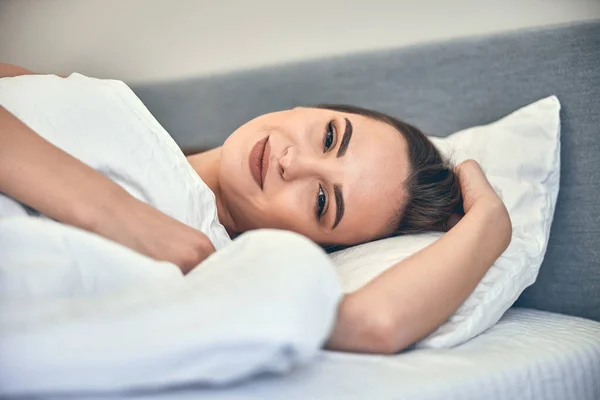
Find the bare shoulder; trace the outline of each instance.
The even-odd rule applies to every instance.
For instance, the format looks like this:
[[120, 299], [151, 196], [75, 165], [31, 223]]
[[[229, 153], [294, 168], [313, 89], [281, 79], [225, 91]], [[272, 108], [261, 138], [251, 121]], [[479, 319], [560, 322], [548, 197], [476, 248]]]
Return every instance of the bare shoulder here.
[[6, 63], [0, 63], [0, 78], [13, 77], [25, 75], [35, 75], [40, 74], [32, 71], [22, 67]]

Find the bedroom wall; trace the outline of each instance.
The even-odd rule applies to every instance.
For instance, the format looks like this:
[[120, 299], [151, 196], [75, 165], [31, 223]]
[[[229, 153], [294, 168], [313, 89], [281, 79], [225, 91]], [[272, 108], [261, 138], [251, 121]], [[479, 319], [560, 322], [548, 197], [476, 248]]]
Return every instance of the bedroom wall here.
[[113, 77], [132, 82], [152, 81], [223, 72], [246, 68], [378, 48], [388, 48], [441, 39], [600, 18], [600, 0], [420, 0], [356, 0], [352, 2], [337, 0], [308, 0], [296, 1], [264, 0], [256, 2], [241, 0], [46, 0], [0, 0], [0, 61], [19, 64], [34, 70], [61, 73], [76, 71], [99, 77]]

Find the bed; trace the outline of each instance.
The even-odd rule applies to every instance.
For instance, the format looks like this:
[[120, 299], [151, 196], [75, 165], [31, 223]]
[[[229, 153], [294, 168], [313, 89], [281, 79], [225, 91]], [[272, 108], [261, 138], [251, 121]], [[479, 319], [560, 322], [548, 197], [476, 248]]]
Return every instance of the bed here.
[[211, 398], [216, 400], [277, 399], [301, 400], [308, 399], [486, 399], [490, 400], [501, 399], [599, 399], [600, 392], [600, 323], [580, 318], [522, 308], [515, 308], [510, 310], [500, 322], [484, 334], [462, 345], [449, 350], [422, 349], [391, 356], [345, 354], [324, 351], [314, 363], [281, 377], [261, 377], [250, 382], [225, 389], [180, 388], [152, 394], [142, 393], [116, 396], [123, 399], [156, 399], [185, 400]]

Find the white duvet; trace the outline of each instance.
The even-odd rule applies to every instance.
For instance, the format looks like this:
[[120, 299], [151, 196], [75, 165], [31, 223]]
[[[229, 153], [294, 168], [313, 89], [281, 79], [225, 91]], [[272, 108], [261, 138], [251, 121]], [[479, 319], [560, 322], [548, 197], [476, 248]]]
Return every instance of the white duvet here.
[[[213, 255], [184, 278], [174, 271], [175, 266], [155, 261], [94, 235], [50, 221], [20, 217], [0, 220], [0, 302], [0, 396], [48, 393], [73, 393], [141, 388], [150, 389], [189, 383], [208, 385], [226, 384], [263, 372], [282, 372], [313, 359], [332, 329], [341, 290], [332, 264], [320, 248], [299, 235], [277, 231], [256, 231], [242, 236], [229, 246]], [[125, 274], [129, 283], [139, 278], [139, 285], [113, 286], [110, 294], [105, 292], [108, 283], [115, 284], [108, 274]], [[21, 289], [31, 290], [37, 296], [28, 298], [21, 296]], [[103, 285], [103, 295], [89, 296]], [[105, 269], [106, 275], [91, 272]], [[64, 287], [77, 288], [66, 293]]]

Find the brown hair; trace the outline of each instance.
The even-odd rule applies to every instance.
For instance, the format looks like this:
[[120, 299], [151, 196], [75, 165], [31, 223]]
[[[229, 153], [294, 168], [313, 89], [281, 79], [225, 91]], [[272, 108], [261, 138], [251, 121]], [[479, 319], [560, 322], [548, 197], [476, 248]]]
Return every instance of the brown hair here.
[[462, 213], [462, 200], [458, 180], [449, 161], [445, 160], [437, 149], [424, 133], [417, 128], [403, 121], [383, 113], [355, 106], [338, 104], [321, 104], [313, 107], [347, 113], [360, 115], [383, 122], [393, 127], [403, 136], [407, 143], [410, 169], [405, 185], [407, 200], [391, 222], [394, 227], [394, 231], [391, 236], [428, 231], [446, 231], [448, 227], [448, 221], [451, 213]]

